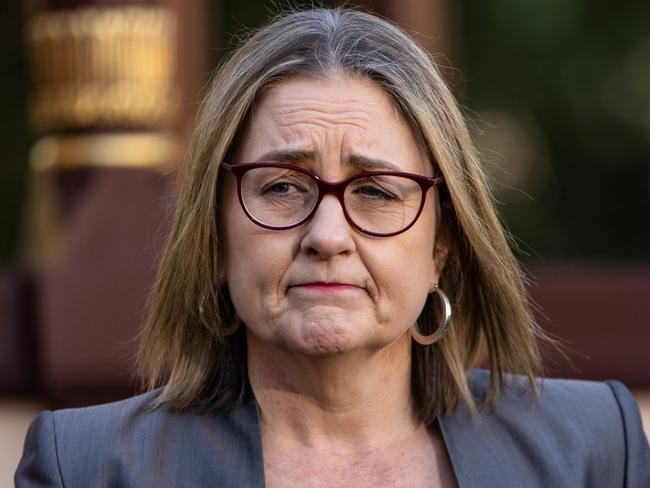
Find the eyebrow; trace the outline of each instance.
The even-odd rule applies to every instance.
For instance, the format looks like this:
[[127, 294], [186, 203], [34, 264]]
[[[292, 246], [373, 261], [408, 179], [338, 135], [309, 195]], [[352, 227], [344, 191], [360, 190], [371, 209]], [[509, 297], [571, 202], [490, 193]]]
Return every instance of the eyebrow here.
[[359, 169], [384, 170], [389, 170], [399, 172], [404, 170], [395, 164], [385, 160], [367, 157], [362, 155], [352, 155], [347, 158], [346, 163], [349, 165]]
[[[299, 150], [274, 150], [264, 154], [256, 161], [274, 161], [295, 164], [305, 160], [314, 160], [316, 155], [314, 151], [297, 149]], [[395, 164], [388, 161], [356, 154], [350, 156], [344, 161], [344, 165], [353, 167], [362, 170], [377, 170], [404, 171]]]
[[315, 159], [315, 154], [313, 151], [305, 150], [301, 150], [274, 150], [266, 153], [257, 159], [257, 161], [270, 161], [288, 163], [297, 163], [298, 161], [310, 159]]

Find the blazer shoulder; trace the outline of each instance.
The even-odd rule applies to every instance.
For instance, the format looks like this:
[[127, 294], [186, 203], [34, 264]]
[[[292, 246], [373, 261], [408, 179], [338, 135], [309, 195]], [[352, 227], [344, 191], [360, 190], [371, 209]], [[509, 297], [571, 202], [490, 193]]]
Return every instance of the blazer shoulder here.
[[[263, 479], [261, 447], [256, 402], [250, 401], [232, 411], [218, 410], [203, 412], [196, 409], [178, 410], [163, 405], [153, 408], [153, 403], [161, 390], [154, 391], [121, 401], [96, 406], [42, 413], [34, 422], [26, 439], [23, 456], [15, 478], [17, 487], [56, 486], [117, 486], [128, 487], [151, 486], [259, 486]], [[30, 484], [30, 480], [48, 479], [48, 484]]]
[[32, 422], [26, 435], [22, 457], [14, 475], [14, 483], [17, 488], [53, 487], [63, 487], [63, 480], [60, 468], [56, 446], [53, 416], [51, 410], [40, 413]]
[[[608, 382], [570, 379], [563, 379], [539, 377], [535, 379], [535, 385], [538, 393], [537, 402], [540, 406], [547, 405], [554, 402], [566, 402], [579, 401], [601, 397], [611, 397], [612, 393], [610, 384], [616, 384], [626, 391], [628, 390], [619, 382], [612, 381]], [[503, 387], [499, 396], [501, 402], [515, 402], [519, 400], [530, 405], [532, 398], [529, 386], [528, 378], [521, 375], [505, 373]], [[469, 382], [475, 397], [480, 401], [486, 396], [490, 381], [491, 372], [483, 369], [472, 369], [469, 374]]]
[[[535, 433], [542, 436], [552, 436], [570, 432], [575, 435], [575, 439], [585, 440], [585, 436], [603, 439], [624, 433], [623, 427], [625, 416], [640, 417], [633, 397], [623, 384], [612, 381], [608, 382], [567, 379], [539, 378], [535, 380], [537, 394], [535, 398], [529, 387], [527, 378], [517, 375], [505, 375], [503, 387], [500, 391], [494, 413], [484, 412], [481, 419], [486, 419], [491, 415], [503, 421], [507, 417], [512, 422], [524, 422], [528, 425], [546, 426], [543, 430]], [[470, 381], [475, 395], [480, 399], [484, 398], [489, 384], [489, 372], [480, 370], [472, 373]], [[622, 411], [621, 403], [626, 407]]]
[[74, 476], [70, 476], [70, 466], [87, 470], [99, 459], [105, 457], [105, 453], [125, 431], [139, 424], [152, 414], [150, 406], [158, 394], [159, 389], [124, 400], [96, 406], [42, 412], [32, 421], [25, 438], [23, 455], [15, 473], [14, 481], [17, 487], [66, 486]]
[[157, 389], [119, 401], [87, 407], [56, 410], [52, 412], [57, 430], [61, 430], [72, 433], [89, 428], [99, 429], [109, 436], [115, 429], [119, 429], [126, 422], [132, 423], [134, 419], [139, 418], [143, 419], [152, 415], [159, 415], [167, 409], [153, 409], [153, 403], [162, 389]]
[[[621, 383], [557, 379], [536, 379], [537, 397], [533, 399], [526, 378], [515, 375], [506, 375], [494, 411], [483, 407], [477, 420], [464, 411], [440, 420], [450, 449], [469, 471], [461, 474], [468, 487], [492, 477], [496, 486], [650, 486], [647, 480], [647, 446], [635, 400]], [[483, 400], [489, 385], [490, 372], [476, 369], [469, 374], [470, 384], [478, 402]], [[503, 470], [495, 472], [485, 465], [485, 459], [492, 459], [493, 465], [504, 466]], [[644, 481], [635, 485], [627, 482], [635, 478]]]
[[650, 446], [644, 432], [641, 418], [637, 403], [627, 388], [621, 383], [617, 381], [606, 381], [615, 397], [620, 410], [622, 421], [624, 434], [626, 441], [626, 487], [646, 486], [650, 487]]

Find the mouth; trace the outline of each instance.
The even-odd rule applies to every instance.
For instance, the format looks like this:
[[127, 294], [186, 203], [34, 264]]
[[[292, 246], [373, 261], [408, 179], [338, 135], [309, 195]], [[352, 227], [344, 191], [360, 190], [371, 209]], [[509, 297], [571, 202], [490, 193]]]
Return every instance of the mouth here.
[[305, 283], [294, 285], [293, 288], [296, 288], [306, 290], [324, 292], [338, 292], [350, 290], [357, 290], [362, 289], [358, 286], [346, 283], [330, 282], [331, 283], [319, 282], [311, 282], [309, 283]]

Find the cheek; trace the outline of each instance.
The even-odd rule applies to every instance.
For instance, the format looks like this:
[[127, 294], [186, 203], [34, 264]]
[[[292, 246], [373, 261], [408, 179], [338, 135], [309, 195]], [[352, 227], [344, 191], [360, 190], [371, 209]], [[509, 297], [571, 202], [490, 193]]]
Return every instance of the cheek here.
[[[410, 325], [419, 315], [424, 305], [431, 284], [433, 264], [433, 249], [434, 239], [432, 227], [433, 220], [422, 214], [423, 219], [405, 233], [388, 239], [382, 242], [382, 247], [379, 252], [374, 253], [372, 259], [367, 260], [370, 272], [378, 289], [379, 297], [379, 312], [381, 321], [398, 321], [403, 324]], [[376, 246], [379, 242], [369, 242], [369, 246]]]
[[252, 223], [240, 209], [237, 201], [234, 210], [232, 206], [224, 213], [223, 233], [225, 276], [232, 301], [239, 317], [248, 325], [266, 322], [270, 315], [274, 314], [280, 302], [280, 284], [292, 260], [292, 242], [287, 242], [290, 235], [271, 234], [266, 230]]
[[[252, 272], [258, 267], [261, 273], [265, 268], [258, 266], [254, 260], [256, 256], [253, 239], [247, 239], [248, 226], [249, 222], [240, 207], [238, 200], [234, 183], [224, 185], [224, 189], [221, 198], [220, 219], [223, 250], [222, 259], [222, 266], [225, 272], [225, 277], [232, 300], [238, 315], [243, 319], [241, 311], [249, 306], [245, 303], [246, 295], [246, 290], [257, 289], [256, 281], [260, 278], [259, 273]], [[249, 299], [260, 294], [255, 292]]]
[[416, 224], [403, 235], [400, 243], [402, 247], [402, 253], [405, 258], [404, 269], [409, 269], [412, 285], [418, 287], [423, 286], [427, 289], [430, 284], [432, 271], [434, 263], [435, 221], [434, 209], [432, 205], [426, 205]]
[[254, 239], [238, 239], [236, 233], [232, 233], [227, 237], [230, 238], [227, 246], [228, 250], [225, 254], [226, 260], [226, 279], [231, 299], [238, 316], [248, 325], [257, 323], [262, 315], [265, 308], [264, 304], [271, 288], [273, 269], [272, 262], [264, 252], [264, 248], [253, 244]]
[[[238, 199], [234, 177], [225, 181], [223, 191], [220, 201], [220, 220], [222, 228], [223, 264], [227, 280], [232, 291], [236, 286], [243, 286], [255, 278], [256, 274], [251, 272], [257, 267], [255, 260], [260, 252], [264, 252], [265, 246], [258, 246], [258, 239], [254, 234], [259, 228], [249, 220], [242, 210]], [[261, 267], [258, 271], [262, 272], [265, 268]]]
[[270, 246], [265, 244], [263, 238], [250, 233], [248, 219], [243, 215], [231, 215], [225, 225], [224, 240], [224, 257], [227, 281], [232, 293], [235, 289], [254, 290], [257, 294], [259, 289], [267, 279], [266, 275], [272, 271], [275, 260], [271, 258], [272, 251]]

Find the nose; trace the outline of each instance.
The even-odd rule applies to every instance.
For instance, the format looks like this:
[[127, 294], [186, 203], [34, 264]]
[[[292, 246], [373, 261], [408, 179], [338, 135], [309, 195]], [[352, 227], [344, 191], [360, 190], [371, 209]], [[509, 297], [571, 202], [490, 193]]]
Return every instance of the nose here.
[[347, 221], [341, 205], [337, 198], [332, 195], [325, 195], [322, 200], [314, 215], [306, 225], [306, 230], [301, 242], [301, 250], [307, 254], [316, 255], [322, 260], [327, 260], [339, 254], [347, 254], [354, 251], [356, 247], [352, 234], [353, 230]]

